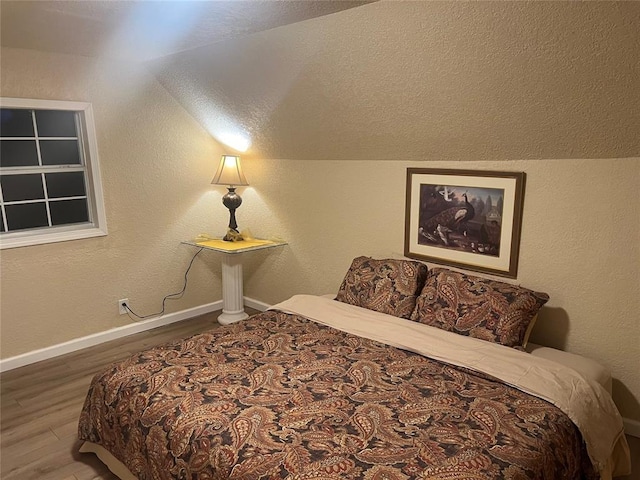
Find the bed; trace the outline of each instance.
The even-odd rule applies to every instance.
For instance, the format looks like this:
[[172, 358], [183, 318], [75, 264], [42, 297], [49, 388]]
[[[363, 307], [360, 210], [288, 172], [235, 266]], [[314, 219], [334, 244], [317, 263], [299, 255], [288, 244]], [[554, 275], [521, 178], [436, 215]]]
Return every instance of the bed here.
[[555, 350], [526, 344], [533, 320], [548, 296], [521, 287], [443, 269], [428, 270], [422, 263], [407, 260], [358, 257], [353, 261], [336, 296], [297, 295], [250, 319], [143, 351], [98, 373], [91, 383], [79, 421], [81, 451], [95, 453], [119, 478], [128, 479], [416, 479], [468, 480], [501, 479], [607, 479], [629, 473], [629, 454], [619, 414], [610, 396], [610, 375], [594, 361]]

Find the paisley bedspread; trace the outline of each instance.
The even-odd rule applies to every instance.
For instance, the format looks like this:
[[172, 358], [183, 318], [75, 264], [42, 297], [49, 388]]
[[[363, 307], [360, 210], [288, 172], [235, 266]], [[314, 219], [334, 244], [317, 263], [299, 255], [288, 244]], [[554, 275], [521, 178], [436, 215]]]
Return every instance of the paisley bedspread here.
[[484, 375], [325, 326], [297, 315], [270, 310], [245, 321], [144, 351], [110, 367], [93, 379], [79, 422], [79, 438], [103, 446], [139, 479], [337, 479], [439, 479], [443, 480], [526, 479], [597, 479], [579, 431], [569, 418], [552, 404]]

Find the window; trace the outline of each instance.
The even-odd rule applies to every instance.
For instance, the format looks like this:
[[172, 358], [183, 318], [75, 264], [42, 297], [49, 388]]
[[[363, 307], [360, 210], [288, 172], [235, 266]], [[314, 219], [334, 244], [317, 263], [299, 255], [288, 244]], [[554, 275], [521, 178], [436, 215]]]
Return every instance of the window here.
[[0, 248], [10, 248], [99, 236], [107, 233], [92, 111], [90, 103], [6, 98], [0, 99]]

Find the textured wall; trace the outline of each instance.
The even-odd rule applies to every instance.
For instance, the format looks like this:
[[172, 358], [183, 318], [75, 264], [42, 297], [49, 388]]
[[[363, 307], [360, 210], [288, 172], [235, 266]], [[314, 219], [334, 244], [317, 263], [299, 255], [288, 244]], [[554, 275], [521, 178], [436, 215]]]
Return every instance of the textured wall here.
[[182, 53], [154, 63], [161, 81], [203, 125], [207, 125], [209, 106], [212, 102], [252, 137], [254, 146], [249, 153], [259, 158], [362, 160], [467, 160], [630, 157], [640, 155], [640, 2], [537, 2], [381, 1], [334, 14]]
[[[1, 60], [2, 96], [64, 100], [89, 101], [93, 104], [109, 234], [103, 237], [1, 251], [1, 349], [4, 358], [130, 323], [128, 316], [118, 316], [117, 299], [128, 297], [133, 308], [145, 314], [160, 310], [162, 297], [182, 288], [183, 272], [195, 250], [179, 243], [214, 224], [217, 215], [223, 223], [227, 214], [220, 201], [221, 192], [209, 184], [222, 150], [212, 139], [152, 77], [133, 65], [100, 63], [93, 59], [2, 48]], [[219, 259], [202, 253], [196, 261], [184, 299], [167, 302], [169, 312], [220, 300]]]

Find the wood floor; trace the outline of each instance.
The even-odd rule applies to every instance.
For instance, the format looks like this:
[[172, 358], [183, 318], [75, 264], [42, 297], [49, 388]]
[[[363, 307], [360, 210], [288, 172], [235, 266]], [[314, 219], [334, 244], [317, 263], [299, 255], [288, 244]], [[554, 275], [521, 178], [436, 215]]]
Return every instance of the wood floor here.
[[9, 371], [0, 374], [0, 479], [5, 480], [117, 480], [116, 476], [110, 473], [93, 454], [82, 454], [78, 453], [77, 422], [92, 377], [105, 366], [141, 350], [176, 338], [185, 337], [216, 327], [218, 312], [161, 327], [66, 355]]

